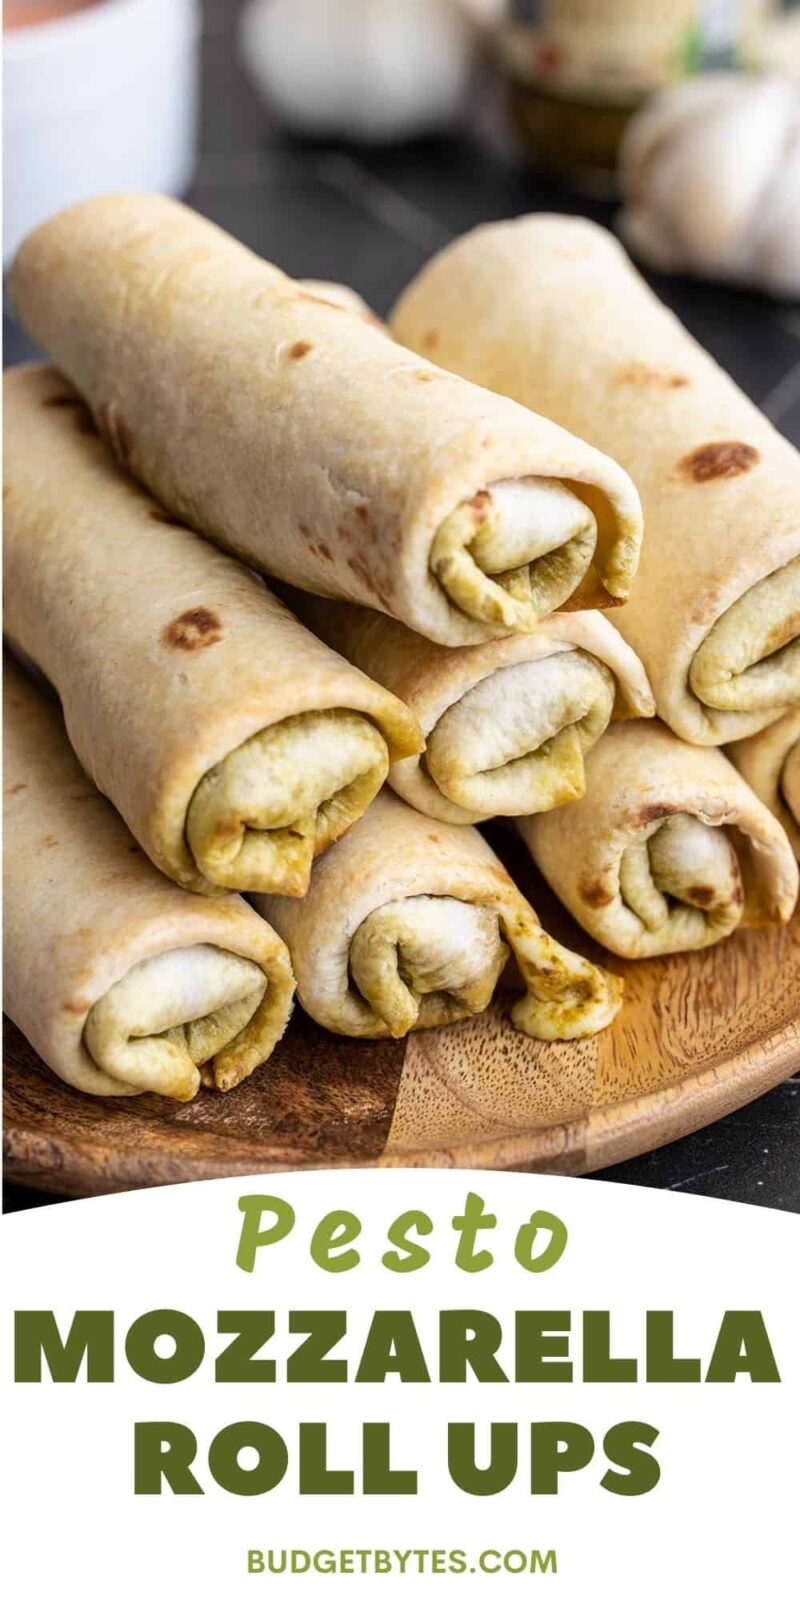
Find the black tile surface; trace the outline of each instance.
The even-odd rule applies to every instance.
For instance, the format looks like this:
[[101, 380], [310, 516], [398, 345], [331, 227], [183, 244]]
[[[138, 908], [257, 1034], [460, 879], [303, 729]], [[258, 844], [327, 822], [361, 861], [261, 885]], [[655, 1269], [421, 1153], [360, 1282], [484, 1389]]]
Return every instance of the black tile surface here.
[[729, 1117], [696, 1134], [650, 1154], [609, 1169], [601, 1176], [620, 1182], [675, 1189], [708, 1196], [800, 1212], [800, 1074]]
[[[239, 66], [235, 38], [236, 0], [207, 0], [203, 48], [204, 97], [201, 154], [192, 200], [196, 206], [294, 275], [346, 279], [382, 313], [428, 255], [455, 234], [481, 222], [534, 209], [579, 210], [609, 224], [614, 212], [609, 206], [585, 204], [531, 175], [507, 147], [491, 86], [478, 97], [480, 128], [445, 141], [419, 143], [386, 150], [327, 147], [288, 138], [273, 125]], [[609, 1170], [604, 1176], [619, 1182], [674, 1188], [800, 1212], [800, 1075], [730, 1118], [666, 1148]], [[778, 307], [760, 298], [690, 281], [653, 279], [659, 293], [791, 439], [800, 444], [800, 310]], [[18, 329], [6, 323], [6, 361], [23, 360], [32, 350]], [[9, 1188], [4, 1203], [14, 1207], [40, 1203], [43, 1197]]]
[[360, 182], [350, 182], [353, 163], [346, 155], [314, 153], [288, 148], [280, 153], [257, 153], [239, 163], [216, 159], [203, 164], [191, 196], [194, 205], [294, 276], [350, 281], [379, 311], [385, 309], [430, 252], [400, 228], [391, 226], [375, 203], [366, 203]]

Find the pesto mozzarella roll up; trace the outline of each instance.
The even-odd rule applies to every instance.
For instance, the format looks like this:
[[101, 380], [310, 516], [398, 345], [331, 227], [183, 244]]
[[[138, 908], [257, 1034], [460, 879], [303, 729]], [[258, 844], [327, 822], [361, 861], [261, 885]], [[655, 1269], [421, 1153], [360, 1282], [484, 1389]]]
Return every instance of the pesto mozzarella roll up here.
[[173, 512], [263, 571], [311, 592], [350, 599], [398, 618], [423, 636], [454, 646], [529, 629], [556, 608], [611, 606], [626, 600], [636, 567], [641, 533], [639, 498], [628, 476], [615, 463], [548, 421], [443, 372], [397, 346], [368, 321], [306, 290], [187, 208], [163, 197], [123, 196], [86, 201], [32, 233], [13, 266], [13, 297], [26, 328], [80, 390], [121, 461]]
[[652, 694], [640, 660], [603, 615], [596, 612], [559, 613], [542, 621], [533, 633], [454, 650], [421, 639], [399, 623], [346, 603], [325, 601], [292, 592], [289, 602], [304, 622], [333, 647], [403, 700], [419, 721], [426, 739], [425, 751], [393, 763], [388, 782], [411, 806], [440, 821], [474, 824], [496, 815], [524, 815], [551, 809], [585, 793], [585, 757], [612, 720], [654, 715]]
[[421, 748], [419, 729], [407, 707], [313, 637], [266, 589], [260, 579], [177, 523], [117, 469], [76, 394], [52, 368], [15, 368], [5, 378], [5, 634], [52, 682], [62, 701], [68, 734], [79, 759], [101, 792], [109, 796], [154, 864], [184, 887], [208, 893], [229, 889], [304, 893], [314, 855], [329, 845], [362, 813], [384, 781], [390, 760]]
[[291, 1009], [294, 984], [287, 949], [273, 929], [237, 896], [208, 900], [179, 889], [151, 866], [110, 805], [93, 788], [70, 749], [57, 705], [41, 695], [16, 667], [4, 666], [5, 751], [4, 984], [6, 1010], [53, 1072], [79, 1090], [95, 1095], [127, 1095], [149, 1090], [183, 1102], [194, 1097], [201, 1083], [224, 1091], [234, 1087], [268, 1057], [284, 1031]]
[[430, 355], [445, 368], [542, 412], [613, 455], [632, 475], [643, 498], [646, 532], [639, 572], [630, 600], [613, 620], [645, 664], [660, 716], [679, 736], [695, 744], [723, 744], [755, 733], [800, 701], [800, 456], [655, 297], [609, 232], [581, 218], [534, 216], [479, 228], [438, 255], [403, 295], [392, 316], [392, 331], [404, 345]]
[[800, 707], [790, 712], [766, 729], [748, 739], [730, 746], [727, 753], [751, 788], [783, 825], [796, 854], [800, 859]]
[[787, 922], [797, 900], [798, 870], [786, 834], [769, 810], [754, 794], [720, 750], [687, 746], [659, 722], [632, 722], [611, 727], [587, 758], [587, 794], [567, 810], [519, 820], [517, 827], [541, 872], [578, 922], [605, 947], [622, 957], [637, 958], [698, 949], [715, 943], [743, 925]]
[[402, 1037], [413, 1029], [439, 1026], [485, 1010], [511, 952], [526, 990], [513, 1006], [512, 1020], [519, 1029], [537, 1039], [574, 1039], [593, 1034], [610, 1023], [621, 1004], [622, 983], [556, 942], [541, 927], [536, 915], [476, 829], [433, 823], [385, 791], [351, 832], [315, 866], [308, 895], [302, 902], [257, 896], [256, 905], [287, 941], [298, 983], [298, 996], [309, 1015], [329, 1030], [354, 1037]]

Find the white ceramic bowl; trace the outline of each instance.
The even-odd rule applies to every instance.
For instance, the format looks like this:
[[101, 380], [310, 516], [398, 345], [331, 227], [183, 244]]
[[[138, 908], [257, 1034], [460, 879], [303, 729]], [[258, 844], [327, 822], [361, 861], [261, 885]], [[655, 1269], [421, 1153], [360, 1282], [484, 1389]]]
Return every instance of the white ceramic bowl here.
[[189, 186], [193, 170], [197, 103], [199, 19], [198, 0], [100, 0], [94, 5], [56, 20], [8, 32], [4, 40], [4, 263], [10, 259], [24, 236], [38, 223], [69, 204], [96, 194], [127, 190], [148, 190], [179, 194]]

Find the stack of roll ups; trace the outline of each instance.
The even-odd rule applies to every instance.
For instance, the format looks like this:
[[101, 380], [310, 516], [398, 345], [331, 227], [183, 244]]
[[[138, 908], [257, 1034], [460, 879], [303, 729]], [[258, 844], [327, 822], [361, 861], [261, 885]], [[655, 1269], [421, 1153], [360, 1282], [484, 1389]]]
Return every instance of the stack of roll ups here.
[[202, 1083], [227, 1090], [268, 1057], [288, 1021], [293, 992], [322, 1026], [358, 1039], [444, 1025], [487, 1008], [504, 968], [515, 973], [512, 1024], [533, 1039], [578, 1039], [609, 1025], [621, 1005], [622, 981], [552, 938], [475, 825], [509, 817], [566, 907], [608, 949], [623, 957], [699, 948], [749, 922], [787, 920], [797, 895], [800, 674], [800, 467], [797, 457], [641, 285], [616, 244], [590, 224], [542, 217], [478, 231], [433, 262], [400, 300], [389, 335], [350, 293], [293, 281], [177, 202], [124, 195], [81, 204], [36, 230], [12, 267], [11, 291], [23, 325], [56, 364], [12, 370], [5, 383], [6, 638], [19, 663], [7, 668], [7, 1009], [54, 1071], [87, 1093], [157, 1092], [188, 1100]]

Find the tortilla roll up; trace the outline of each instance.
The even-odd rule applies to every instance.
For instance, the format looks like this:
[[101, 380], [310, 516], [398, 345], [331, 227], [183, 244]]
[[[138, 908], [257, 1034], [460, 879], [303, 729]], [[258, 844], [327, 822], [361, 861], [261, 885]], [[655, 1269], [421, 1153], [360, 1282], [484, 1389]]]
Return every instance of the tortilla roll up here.
[[279, 931], [289, 947], [302, 1006], [323, 1028], [353, 1037], [404, 1037], [411, 1029], [437, 1027], [485, 1010], [511, 952], [526, 988], [511, 1010], [515, 1027], [535, 1038], [550, 1040], [583, 1038], [610, 1024], [621, 1003], [622, 983], [556, 942], [540, 926], [537, 916], [476, 829], [434, 824], [385, 790], [357, 825], [315, 866], [308, 895], [301, 903], [273, 897], [256, 897], [255, 904]]
[[287, 603], [314, 632], [406, 703], [420, 723], [426, 740], [425, 751], [395, 762], [388, 773], [390, 786], [408, 803], [436, 820], [459, 824], [477, 823], [493, 816], [526, 815], [570, 802], [585, 791], [584, 757], [613, 718], [652, 717], [655, 707], [644, 669], [635, 654], [600, 612], [559, 613], [542, 621], [533, 632], [454, 651], [419, 638], [401, 624], [346, 603], [327, 601], [291, 592]]
[[13, 270], [13, 298], [25, 327], [81, 392], [123, 465], [177, 515], [260, 570], [315, 593], [348, 599], [397, 617], [417, 632], [451, 646], [530, 629], [555, 608], [613, 606], [627, 599], [642, 536], [639, 498], [627, 474], [600, 453], [509, 400], [488, 394], [397, 348], [381, 329], [296, 283], [180, 203], [161, 197], [125, 195], [80, 203], [35, 231], [19, 251]]
[[392, 316], [392, 331], [403, 344], [430, 355], [445, 368], [547, 414], [614, 456], [632, 475], [642, 496], [646, 529], [639, 572], [630, 599], [613, 620], [648, 670], [660, 717], [680, 736], [694, 744], [722, 744], [755, 733], [800, 701], [800, 456], [649, 290], [611, 234], [584, 219], [534, 215], [477, 229], [436, 256], [402, 296]]
[[268, 1057], [283, 1033], [291, 1011], [294, 983], [287, 949], [273, 929], [237, 896], [208, 900], [176, 887], [151, 866], [111, 806], [94, 789], [70, 749], [57, 705], [37, 690], [15, 665], [4, 663], [5, 756], [5, 1009], [50, 1068], [74, 1088], [94, 1095], [129, 1095], [149, 1090], [184, 1102], [193, 1098], [202, 1083], [221, 1090], [232, 1089]]
[[385, 324], [375, 314], [360, 294], [349, 286], [335, 281], [308, 279], [295, 280], [300, 289], [307, 293], [355, 315], [382, 329], [388, 334]]
[[727, 936], [739, 926], [787, 922], [798, 898], [798, 870], [785, 832], [719, 749], [687, 746], [659, 722], [632, 722], [612, 726], [587, 757], [587, 794], [564, 811], [519, 820], [516, 826], [544, 877], [581, 926], [610, 951], [629, 959], [704, 948]]
[[384, 781], [390, 760], [421, 749], [422, 737], [408, 708], [310, 635], [255, 576], [172, 519], [117, 469], [74, 390], [50, 368], [16, 368], [5, 377], [5, 564], [7, 638], [50, 680], [61, 698], [69, 737], [84, 768], [117, 808], [153, 863], [182, 886], [198, 891], [259, 890], [303, 894], [314, 855], [335, 840], [364, 810]]
[[797, 708], [749, 739], [730, 746], [727, 753], [743, 777], [759, 798], [779, 820], [787, 834], [796, 856], [800, 859], [800, 708]]

